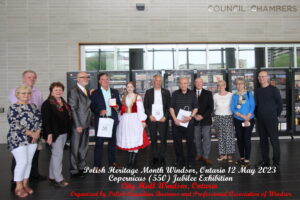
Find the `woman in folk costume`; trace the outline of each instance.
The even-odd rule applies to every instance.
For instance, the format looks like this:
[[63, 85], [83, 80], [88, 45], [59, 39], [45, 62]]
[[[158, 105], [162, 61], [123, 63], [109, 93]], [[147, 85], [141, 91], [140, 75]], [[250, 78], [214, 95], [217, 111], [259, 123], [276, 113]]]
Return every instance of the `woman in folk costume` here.
[[145, 121], [147, 117], [145, 113], [142, 98], [134, 92], [135, 86], [133, 82], [128, 82], [126, 86], [127, 94], [123, 96], [122, 101], [122, 105], [120, 113], [120, 117], [116, 135], [117, 139], [117, 147], [122, 150], [129, 152], [129, 160], [128, 167], [135, 167], [136, 163], [136, 157], [139, 149], [147, 147], [150, 143], [147, 136], [145, 129], [146, 125]]

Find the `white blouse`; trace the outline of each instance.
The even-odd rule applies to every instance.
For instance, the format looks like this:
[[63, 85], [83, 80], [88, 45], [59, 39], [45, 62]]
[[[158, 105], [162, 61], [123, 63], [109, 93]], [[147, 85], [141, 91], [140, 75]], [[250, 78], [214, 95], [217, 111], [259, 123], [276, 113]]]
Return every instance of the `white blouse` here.
[[215, 115], [232, 115], [231, 107], [232, 93], [228, 92], [226, 95], [222, 96], [217, 93], [213, 95], [214, 105]]

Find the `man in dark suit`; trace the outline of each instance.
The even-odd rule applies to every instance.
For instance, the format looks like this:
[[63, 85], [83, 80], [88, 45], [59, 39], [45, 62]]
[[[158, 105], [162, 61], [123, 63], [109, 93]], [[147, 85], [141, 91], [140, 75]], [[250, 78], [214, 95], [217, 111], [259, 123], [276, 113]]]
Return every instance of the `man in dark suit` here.
[[[167, 138], [168, 130], [168, 119], [169, 113], [168, 111], [170, 103], [170, 92], [163, 88], [161, 88], [162, 84], [161, 75], [155, 75], [152, 82], [154, 87], [148, 90], [147, 89], [144, 99], [144, 104], [145, 112], [148, 117], [146, 122], [149, 128], [151, 140], [151, 148], [152, 160], [150, 164], [153, 166], [158, 164], [165, 165], [166, 142]], [[153, 104], [158, 105], [163, 109], [157, 112], [161, 112], [159, 113], [156, 118], [153, 114], [152, 109]], [[159, 133], [161, 141], [160, 146], [157, 144], [158, 134]]]
[[86, 158], [88, 150], [89, 134], [89, 128], [92, 117], [92, 113], [90, 107], [91, 101], [88, 92], [85, 87], [88, 85], [90, 77], [86, 72], [79, 72], [77, 75], [77, 85], [70, 91], [68, 100], [72, 113], [72, 120], [73, 120], [71, 141], [70, 162], [70, 172], [73, 177], [79, 176], [83, 176], [83, 170], [86, 165]]
[[[116, 132], [118, 121], [118, 111], [121, 106], [121, 103], [118, 91], [114, 89], [109, 88], [109, 75], [106, 73], [100, 73], [98, 79], [99, 83], [101, 87], [97, 90], [94, 91], [91, 97], [91, 109], [95, 116], [95, 132], [96, 136], [95, 141], [96, 143], [94, 153], [94, 167], [101, 167], [101, 163], [103, 146], [103, 142], [108, 139], [108, 161], [110, 166], [120, 167], [118, 163], [116, 163], [115, 155], [116, 143]], [[111, 138], [97, 137], [99, 118], [103, 117], [105, 116], [114, 119], [113, 132]], [[115, 99], [117, 106], [110, 107], [109, 103], [110, 99]]]
[[198, 102], [198, 111], [195, 117], [194, 139], [196, 147], [197, 154], [195, 160], [202, 160], [206, 163], [204, 164], [210, 165], [212, 164], [211, 160], [207, 159], [210, 153], [211, 143], [211, 139], [210, 130], [212, 122], [212, 117], [211, 115], [213, 111], [214, 107], [213, 99], [212, 94], [210, 91], [203, 89], [203, 80], [200, 78], [196, 78], [194, 83], [195, 87], [195, 92]]

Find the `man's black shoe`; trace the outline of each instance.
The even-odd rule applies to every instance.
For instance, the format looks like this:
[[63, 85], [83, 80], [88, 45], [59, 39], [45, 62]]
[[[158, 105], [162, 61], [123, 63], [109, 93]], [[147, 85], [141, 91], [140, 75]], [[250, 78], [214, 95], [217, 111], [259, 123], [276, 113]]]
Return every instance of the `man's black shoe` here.
[[272, 168], [273, 166], [275, 168], [275, 172], [276, 174], [280, 173], [280, 165], [278, 164], [273, 164]]
[[80, 170], [79, 172], [75, 173], [72, 174], [71, 172], [71, 177], [74, 178], [81, 178], [85, 177], [85, 175], [87, 174], [83, 173], [84, 172]]
[[269, 167], [270, 165], [270, 163], [262, 161], [263, 162], [261, 162], [255, 166], [256, 168], [263, 167]]
[[159, 158], [153, 158], [150, 163], [150, 166], [153, 167], [157, 165], [159, 160], [157, 159]]
[[166, 163], [164, 158], [161, 158], [160, 161], [160, 165], [162, 166], [166, 166]]

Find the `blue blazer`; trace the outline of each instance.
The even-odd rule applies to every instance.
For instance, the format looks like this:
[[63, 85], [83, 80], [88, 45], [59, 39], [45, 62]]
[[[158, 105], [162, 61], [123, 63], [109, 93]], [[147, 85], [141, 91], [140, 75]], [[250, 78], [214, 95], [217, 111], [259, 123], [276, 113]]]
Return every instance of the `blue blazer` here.
[[[91, 97], [91, 103], [90, 107], [95, 117], [95, 129], [97, 133], [98, 124], [100, 116], [100, 111], [102, 110], [106, 110], [106, 105], [103, 94], [101, 88], [94, 91]], [[111, 98], [116, 98], [117, 105], [121, 108], [121, 103], [118, 91], [114, 89], [110, 88], [111, 94]], [[118, 124], [118, 112], [112, 108], [111, 110], [112, 112], [112, 117], [114, 120], [116, 125], [117, 122]]]

